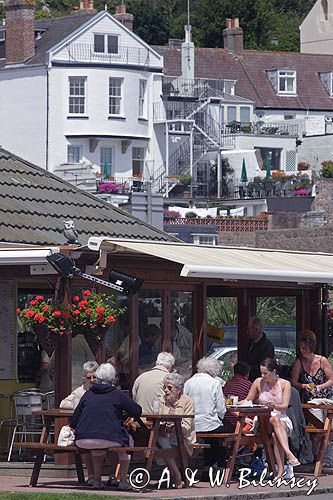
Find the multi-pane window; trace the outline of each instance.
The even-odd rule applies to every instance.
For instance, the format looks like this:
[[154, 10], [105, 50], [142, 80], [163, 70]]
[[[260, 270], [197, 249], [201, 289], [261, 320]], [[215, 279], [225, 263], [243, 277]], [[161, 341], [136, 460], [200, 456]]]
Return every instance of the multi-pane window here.
[[132, 150], [132, 171], [134, 176], [137, 175], [143, 174], [144, 167], [145, 149], [146, 148], [137, 147], [133, 147]]
[[123, 79], [121, 78], [109, 78], [109, 114], [112, 115], [120, 115], [121, 113], [121, 107], [122, 89], [122, 85]]
[[118, 37], [117, 35], [95, 34], [94, 35], [94, 52], [97, 53], [118, 54], [119, 50], [119, 42]]
[[144, 117], [146, 114], [145, 98], [147, 82], [146, 80], [139, 80], [139, 117]]
[[79, 146], [68, 145], [67, 148], [67, 163], [79, 163], [81, 158], [81, 147]]
[[278, 74], [279, 81], [278, 85], [279, 93], [297, 94], [296, 93], [296, 71], [279, 71], [279, 76]]
[[86, 82], [86, 77], [69, 77], [69, 114], [85, 114]]
[[227, 122], [229, 123], [235, 121], [236, 121], [236, 106], [228, 106], [227, 109]]
[[243, 123], [248, 123], [251, 121], [250, 118], [250, 107], [246, 106], [241, 106], [240, 109], [240, 122]]

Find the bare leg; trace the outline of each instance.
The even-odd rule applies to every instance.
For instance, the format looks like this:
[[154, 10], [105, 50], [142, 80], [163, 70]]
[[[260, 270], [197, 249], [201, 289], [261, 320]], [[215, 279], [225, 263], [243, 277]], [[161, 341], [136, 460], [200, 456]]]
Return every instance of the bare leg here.
[[175, 484], [176, 488], [181, 488], [182, 486], [182, 481], [181, 474], [178, 468], [176, 461], [175, 462], [174, 451], [171, 449], [163, 449], [163, 451], [159, 450], [161, 454], [161, 456], [165, 461], [174, 479]]
[[117, 465], [118, 463], [118, 457], [117, 453], [113, 452], [108, 452], [108, 459], [110, 463], [109, 470], [109, 483], [112, 484], [116, 484], [118, 483], [116, 477], [115, 477]]
[[289, 447], [288, 440], [288, 438], [286, 430], [279, 417], [273, 415], [270, 419], [270, 423], [272, 424], [274, 431], [276, 437], [281, 447], [285, 453], [287, 457], [288, 460], [294, 459], [297, 460], [295, 456], [292, 453]]
[[277, 477], [281, 477], [284, 471], [284, 454], [283, 449], [282, 449], [274, 432], [272, 434], [273, 441], [273, 445], [274, 453], [277, 465], [278, 465], [277, 476]]
[[120, 474], [120, 478], [119, 487], [121, 488], [128, 485], [127, 477], [131, 456], [123, 452], [124, 453], [119, 453]]
[[106, 455], [106, 451], [104, 450], [92, 450], [92, 458], [94, 470], [94, 482], [93, 486], [98, 488], [99, 487], [103, 486], [102, 479], [102, 468], [104, 460]]

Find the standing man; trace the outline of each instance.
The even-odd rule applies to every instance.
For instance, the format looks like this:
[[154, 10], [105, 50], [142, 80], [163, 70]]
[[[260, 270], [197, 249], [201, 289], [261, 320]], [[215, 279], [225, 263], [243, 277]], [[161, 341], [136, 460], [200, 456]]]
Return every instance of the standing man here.
[[258, 317], [250, 317], [248, 324], [247, 333], [250, 340], [247, 354], [246, 358], [246, 362], [250, 365], [250, 369], [249, 380], [252, 382], [257, 378], [261, 376], [260, 373], [260, 363], [266, 358], [274, 358], [274, 347], [272, 343], [268, 340], [263, 330], [263, 320]]

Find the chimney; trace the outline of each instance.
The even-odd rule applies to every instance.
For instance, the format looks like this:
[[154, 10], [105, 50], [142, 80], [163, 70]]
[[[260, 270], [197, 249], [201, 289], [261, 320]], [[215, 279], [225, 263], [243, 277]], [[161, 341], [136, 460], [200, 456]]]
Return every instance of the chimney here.
[[5, 0], [6, 26], [6, 40], [5, 44], [6, 58], [6, 64], [13, 64], [22, 63], [34, 56], [35, 52], [35, 0]]
[[116, 12], [113, 16], [116, 20], [123, 24], [126, 28], [132, 31], [133, 31], [133, 23], [134, 17], [131, 13], [126, 13], [126, 6], [125, 4], [121, 4], [116, 7]]
[[95, 11], [94, 7], [94, 3], [93, 0], [80, 0], [80, 3], [79, 12], [93, 12]]
[[184, 25], [185, 33], [185, 40], [181, 46], [181, 69], [182, 73], [181, 75], [182, 79], [187, 80], [193, 80], [194, 78], [195, 49], [194, 44], [191, 38], [191, 25]]
[[243, 51], [243, 29], [239, 25], [239, 18], [232, 18], [234, 19], [226, 18], [226, 27], [223, 31], [223, 36], [224, 48], [232, 52], [238, 53]]

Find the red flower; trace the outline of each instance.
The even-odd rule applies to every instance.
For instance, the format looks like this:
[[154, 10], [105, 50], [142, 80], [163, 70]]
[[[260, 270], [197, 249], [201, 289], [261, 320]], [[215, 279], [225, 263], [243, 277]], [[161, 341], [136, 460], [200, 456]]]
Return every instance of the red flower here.
[[44, 323], [46, 320], [45, 316], [41, 315], [37, 313], [36, 312], [34, 319], [36, 321], [39, 323]]
[[30, 306], [34, 306], [38, 304], [38, 301], [37, 300], [33, 300], [30, 302]]
[[16, 312], [18, 315], [21, 311], [21, 309], [19, 308], [17, 308]]
[[86, 314], [89, 315], [91, 314], [92, 310], [89, 308], [88, 307], [85, 311]]
[[35, 314], [35, 312], [31, 310], [26, 310], [26, 315], [30, 318], [32, 318]]
[[62, 318], [67, 319], [69, 318], [69, 314], [67, 312], [63, 312], [62, 314]]
[[53, 314], [54, 317], [60, 317], [62, 313], [60, 312], [62, 311], [56, 310], [55, 310]]
[[116, 321], [116, 320], [115, 316], [111, 315], [110, 314], [107, 318], [107, 322], [110, 324], [114, 324]]
[[97, 309], [96, 307], [96, 312], [99, 316], [100, 315], [104, 314], [105, 310], [106, 309], [102, 307], [98, 307]]
[[97, 318], [97, 322], [102, 323], [104, 322], [104, 320], [103, 316], [98, 316]]
[[91, 295], [91, 291], [89, 290], [85, 290], [84, 292], [83, 290], [83, 295], [86, 296], [90, 296]]
[[74, 296], [72, 300], [74, 301], [72, 302], [76, 302], [80, 301], [80, 297], [78, 296]]
[[45, 312], [48, 312], [49, 311], [49, 307], [47, 305], [45, 306], [44, 306], [42, 310]]
[[44, 301], [44, 297], [45, 296], [39, 295], [35, 297], [35, 300], [38, 301]]
[[75, 310], [72, 312], [73, 316], [77, 316], [80, 315], [80, 311], [76, 309], [77, 310]]
[[78, 307], [82, 309], [86, 307], [87, 307], [88, 303], [86, 300], [81, 301], [78, 305]]

